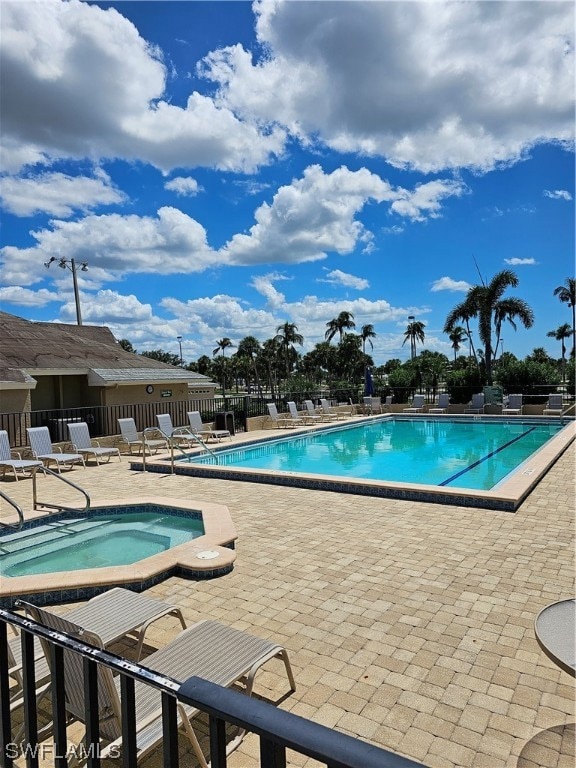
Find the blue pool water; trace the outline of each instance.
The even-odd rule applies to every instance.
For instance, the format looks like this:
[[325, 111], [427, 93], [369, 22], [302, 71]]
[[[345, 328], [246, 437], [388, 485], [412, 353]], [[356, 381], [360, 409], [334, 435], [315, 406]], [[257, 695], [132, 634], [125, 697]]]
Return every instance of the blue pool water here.
[[[412, 419], [387, 418], [364, 424], [357, 424], [270, 441], [256, 446], [218, 452], [218, 466], [259, 469], [386, 481], [418, 483], [455, 488], [489, 490], [493, 488], [562, 429], [558, 423], [539, 423], [517, 420], [506, 421], [473, 419], [461, 420], [416, 418]], [[212, 457], [189, 458], [190, 463], [214, 464]]]
[[54, 516], [43, 523], [0, 537], [0, 575], [13, 577], [27, 575], [131, 564], [203, 535], [204, 531], [201, 515], [197, 518], [159, 511], [149, 512], [102, 513], [76, 518]]

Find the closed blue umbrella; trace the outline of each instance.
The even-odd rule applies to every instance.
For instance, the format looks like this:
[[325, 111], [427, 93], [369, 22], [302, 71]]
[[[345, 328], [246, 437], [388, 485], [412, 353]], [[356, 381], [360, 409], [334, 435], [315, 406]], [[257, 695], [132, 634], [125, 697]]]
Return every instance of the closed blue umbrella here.
[[372, 374], [370, 367], [365, 369], [364, 394], [366, 396], [373, 396], [374, 392], [374, 386]]

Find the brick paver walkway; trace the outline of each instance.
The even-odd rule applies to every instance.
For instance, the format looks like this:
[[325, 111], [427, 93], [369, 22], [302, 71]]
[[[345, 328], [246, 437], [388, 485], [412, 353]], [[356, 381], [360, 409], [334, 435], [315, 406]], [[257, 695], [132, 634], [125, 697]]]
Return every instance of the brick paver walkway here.
[[[89, 490], [93, 500], [147, 494], [227, 503], [239, 534], [234, 572], [215, 581], [193, 582], [171, 577], [150, 592], [181, 607], [189, 623], [206, 616], [281, 642], [289, 651], [299, 689], [279, 706], [437, 768], [557, 768], [574, 765], [574, 681], [550, 662], [535, 642], [533, 624], [537, 612], [550, 602], [574, 595], [574, 449], [572, 445], [515, 514], [216, 480], [134, 473], [127, 463], [73, 470], [68, 476]], [[276, 702], [287, 690], [282, 665], [272, 662], [256, 679], [256, 692]], [[231, 768], [255, 767], [258, 741], [250, 735], [230, 759]], [[39, 478], [43, 499], [73, 500], [73, 494], [50, 478]], [[2, 483], [2, 488], [30, 509], [30, 481]], [[169, 631], [151, 630], [151, 642], [164, 643], [179, 626], [167, 624]], [[143, 763], [149, 768], [162, 764], [156, 753]], [[291, 755], [291, 765], [313, 765], [297, 756]], [[189, 750], [186, 765], [196, 765]]]

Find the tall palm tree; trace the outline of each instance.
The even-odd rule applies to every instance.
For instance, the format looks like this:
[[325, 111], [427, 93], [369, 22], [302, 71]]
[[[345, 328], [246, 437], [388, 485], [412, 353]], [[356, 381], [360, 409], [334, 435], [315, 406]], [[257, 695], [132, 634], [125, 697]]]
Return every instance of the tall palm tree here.
[[468, 338], [468, 334], [465, 328], [456, 324], [448, 334], [449, 338], [451, 342], [452, 349], [454, 350], [454, 361], [456, 362], [457, 357], [457, 353], [460, 349], [463, 342]]
[[284, 322], [285, 323], [277, 327], [274, 339], [283, 347], [285, 356], [286, 374], [288, 379], [290, 375], [290, 352], [291, 350], [295, 352], [294, 347], [295, 344], [302, 345], [304, 341], [304, 337], [298, 333], [298, 327], [293, 323]]
[[564, 341], [572, 336], [572, 329], [568, 323], [566, 323], [547, 333], [547, 336], [561, 342], [562, 376], [562, 381], [565, 381], [565, 361], [566, 347]]
[[416, 358], [416, 345], [417, 341], [423, 344], [425, 337], [425, 324], [420, 321], [411, 321], [408, 325], [404, 334], [404, 340], [402, 346], [410, 339], [411, 359]]
[[475, 348], [470, 327], [470, 322], [476, 315], [476, 309], [471, 304], [468, 298], [467, 298], [454, 307], [448, 315], [443, 330], [444, 333], [449, 334], [461, 322], [465, 323], [466, 332], [470, 345], [470, 356], [473, 356], [478, 366], [478, 357]]
[[[494, 276], [488, 284], [483, 282], [470, 288], [464, 303], [468, 312], [472, 312], [471, 317], [478, 317], [478, 331], [480, 339], [484, 346], [484, 361], [487, 384], [492, 385], [492, 367], [495, 350], [493, 343], [493, 329], [497, 332], [498, 340], [502, 322], [506, 319], [516, 330], [515, 319], [519, 319], [526, 329], [533, 325], [534, 317], [533, 311], [525, 301], [516, 297], [509, 297], [503, 298], [504, 293], [508, 287], [517, 287], [519, 280], [515, 273], [510, 270], [502, 270]], [[454, 313], [453, 309], [447, 318], [446, 326]]]
[[229, 337], [225, 337], [220, 340], [216, 342], [218, 346], [213, 351], [213, 355], [214, 357], [218, 352], [222, 352], [222, 356], [225, 356], [225, 350], [228, 348], [234, 347], [234, 345]]
[[376, 337], [376, 333], [372, 324], [367, 324], [362, 326], [359, 334], [362, 341], [362, 350], [365, 355], [365, 350], [366, 340], [370, 345], [371, 349], [373, 349], [373, 343], [371, 339]]
[[[262, 396], [262, 391], [258, 369], [256, 363], [256, 359], [261, 349], [260, 342], [253, 336], [246, 336], [239, 342], [237, 350], [237, 355], [246, 358], [249, 362], [251, 367], [254, 372], [254, 376], [257, 388], [259, 392], [260, 396]], [[249, 386], [248, 391], [250, 392]]]
[[355, 327], [354, 317], [352, 313], [347, 311], [341, 311], [337, 317], [326, 323], [327, 329], [325, 333], [325, 338], [329, 343], [338, 332], [339, 335], [339, 341], [342, 342], [344, 330], [349, 330]]
[[567, 303], [572, 310], [572, 332], [573, 336], [572, 357], [576, 355], [576, 278], [566, 278], [563, 286], [559, 286], [554, 289], [554, 295], [558, 296], [559, 300], [564, 303]]

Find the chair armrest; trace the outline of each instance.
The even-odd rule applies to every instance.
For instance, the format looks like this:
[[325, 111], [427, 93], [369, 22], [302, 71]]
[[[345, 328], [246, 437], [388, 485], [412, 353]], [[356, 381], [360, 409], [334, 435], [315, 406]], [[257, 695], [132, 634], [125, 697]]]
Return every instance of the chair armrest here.
[[11, 450], [10, 452], [11, 458], [15, 458], [21, 461], [22, 457], [21, 453], [15, 450]]

